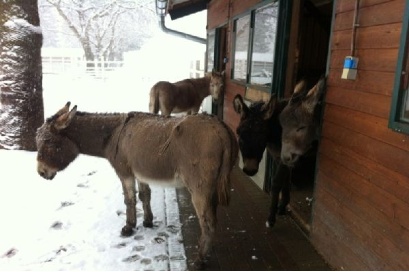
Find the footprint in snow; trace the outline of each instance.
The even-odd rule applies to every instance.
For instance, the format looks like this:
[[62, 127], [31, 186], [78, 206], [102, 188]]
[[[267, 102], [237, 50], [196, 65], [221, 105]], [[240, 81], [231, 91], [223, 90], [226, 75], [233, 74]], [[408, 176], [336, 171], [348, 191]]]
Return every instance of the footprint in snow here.
[[14, 248], [10, 248], [12, 249], [9, 249], [6, 253], [1, 256], [3, 258], [10, 258], [14, 256], [15, 256], [18, 251], [18, 250]]
[[135, 262], [141, 259], [141, 256], [137, 254], [133, 255], [132, 255], [122, 260], [124, 262]]
[[161, 255], [155, 256], [154, 259], [156, 261], [165, 261], [169, 260], [169, 256], [162, 254]]
[[144, 251], [145, 250], [145, 246], [141, 246], [143, 245], [139, 246], [134, 246], [132, 249], [132, 251]]
[[180, 230], [179, 227], [178, 227], [174, 225], [171, 225], [167, 226], [167, 231], [173, 234], [177, 234], [179, 231]]
[[90, 176], [95, 174], [96, 172], [97, 171], [92, 171], [88, 173], [87, 176]]
[[165, 232], [158, 232], [157, 234], [159, 237], [168, 238], [169, 236], [170, 235]]
[[51, 228], [58, 230], [62, 229], [63, 223], [59, 221], [57, 221], [53, 223], [50, 227]]
[[70, 201], [63, 201], [58, 209], [58, 210], [63, 208], [66, 207], [74, 205], [74, 203]]
[[134, 240], [141, 241], [139, 240], [144, 240], [144, 236], [142, 235], [136, 235], [135, 237], [134, 235]]
[[152, 260], [149, 258], [144, 258], [141, 260], [141, 264], [148, 265], [152, 263]]
[[154, 240], [154, 242], [158, 243], [156, 244], [161, 244], [165, 242], [166, 240], [164, 238], [160, 237], [156, 237], [152, 240]]
[[113, 246], [115, 248], [122, 248], [126, 247], [127, 243], [123, 242], [120, 243]]
[[89, 185], [85, 183], [79, 183], [77, 186], [77, 187], [82, 188], [89, 188]]

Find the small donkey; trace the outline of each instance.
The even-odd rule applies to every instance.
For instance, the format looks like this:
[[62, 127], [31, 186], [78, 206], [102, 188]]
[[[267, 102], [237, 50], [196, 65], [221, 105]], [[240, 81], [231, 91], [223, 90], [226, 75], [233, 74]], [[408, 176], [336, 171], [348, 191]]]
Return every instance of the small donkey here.
[[230, 191], [230, 173], [237, 160], [238, 148], [235, 136], [229, 127], [215, 117], [207, 115], [189, 115], [182, 118], [172, 118], [140, 112], [133, 112], [122, 114], [102, 114], [78, 112], [76, 106], [71, 109], [69, 101], [64, 107], [46, 121], [37, 131], [36, 141], [38, 150], [37, 159], [37, 172], [46, 179], [53, 179], [58, 172], [64, 169], [80, 154], [84, 154], [106, 158], [115, 170], [122, 184], [126, 211], [126, 224], [121, 231], [122, 236], [131, 236], [136, 225], [136, 192], [135, 179], [138, 179], [139, 197], [142, 202], [144, 211], [143, 227], [153, 227], [153, 217], [150, 204], [151, 192], [148, 183], [155, 183], [170, 186], [184, 186], [189, 190], [199, 221], [202, 233], [199, 243], [199, 253], [195, 264], [199, 269], [203, 266], [216, 229], [216, 209], [218, 204], [227, 205]]

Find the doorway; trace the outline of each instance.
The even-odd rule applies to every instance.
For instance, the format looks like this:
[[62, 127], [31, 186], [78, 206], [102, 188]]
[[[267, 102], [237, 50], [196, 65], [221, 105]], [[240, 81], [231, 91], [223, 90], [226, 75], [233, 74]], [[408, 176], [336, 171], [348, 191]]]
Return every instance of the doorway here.
[[[314, 86], [321, 76], [326, 74], [333, 8], [333, 0], [304, 0], [300, 1], [293, 1], [292, 16], [292, 24], [289, 31], [290, 33], [288, 52], [286, 80], [286, 88], [282, 96], [287, 98], [291, 96], [294, 87], [299, 80], [304, 79], [307, 81], [307, 88]], [[293, 216], [304, 230], [308, 233], [310, 227], [313, 202], [315, 180], [316, 158], [304, 161], [301, 167], [295, 167], [292, 173], [291, 180], [292, 186], [290, 208]]]
[[[226, 66], [227, 58], [226, 52], [227, 50], [227, 36], [227, 25], [224, 25], [208, 31], [207, 38], [207, 43], [206, 68], [206, 72], [212, 72], [210, 71], [220, 72], [224, 71]], [[220, 120], [223, 120], [223, 105], [224, 99], [220, 99], [216, 102], [211, 102], [211, 113], [218, 116]]]

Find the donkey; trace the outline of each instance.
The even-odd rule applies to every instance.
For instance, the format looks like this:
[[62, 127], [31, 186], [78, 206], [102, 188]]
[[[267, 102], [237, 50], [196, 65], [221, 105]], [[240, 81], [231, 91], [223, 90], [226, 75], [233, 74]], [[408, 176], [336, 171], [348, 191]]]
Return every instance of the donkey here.
[[[248, 107], [244, 102], [242, 96], [238, 94], [233, 101], [234, 110], [240, 115], [240, 122], [237, 128], [236, 132], [238, 136], [239, 146], [243, 161], [243, 172], [250, 176], [254, 175], [258, 172], [259, 164], [261, 160], [265, 149], [269, 152], [273, 159], [277, 164], [277, 169], [276, 174], [273, 180], [272, 188], [266, 188], [266, 191], [271, 192], [271, 202], [270, 213], [266, 223], [267, 227], [272, 227], [275, 223], [277, 213], [282, 214], [286, 213], [286, 207], [290, 200], [290, 171], [288, 167], [282, 164], [280, 158], [282, 129], [279, 122], [279, 115], [287, 104], [288, 100], [279, 100], [273, 95], [267, 103], [261, 102], [254, 103]], [[279, 201], [279, 196], [282, 192], [280, 204]]]
[[149, 111], [156, 114], [161, 110], [161, 115], [169, 116], [172, 113], [176, 113], [187, 112], [187, 114], [197, 113], [199, 110], [203, 100], [211, 94], [213, 101], [217, 101], [221, 97], [223, 90], [225, 72], [224, 71], [220, 73], [212, 71], [211, 73], [207, 73], [205, 77], [193, 79], [187, 79], [173, 83], [165, 81], [161, 81], [155, 84], [151, 89], [150, 94]]
[[85, 154], [105, 158], [109, 161], [122, 183], [126, 213], [126, 224], [121, 231], [121, 236], [131, 236], [136, 225], [136, 179], [138, 183], [139, 198], [142, 202], [144, 212], [143, 227], [153, 227], [153, 217], [150, 204], [151, 192], [148, 183], [153, 183], [171, 186], [185, 186], [189, 191], [200, 223], [201, 231], [197, 258], [194, 264], [200, 269], [203, 265], [214, 235], [216, 222], [216, 209], [218, 205], [227, 205], [229, 201], [230, 183], [230, 174], [238, 156], [238, 147], [234, 133], [227, 125], [210, 115], [189, 115], [182, 118], [167, 118], [162, 116], [139, 112], [105, 114], [78, 112], [76, 106], [71, 109], [69, 101], [64, 107], [46, 121], [37, 131], [36, 140], [38, 152], [37, 157], [37, 170], [40, 176], [51, 181], [59, 171], [65, 169], [80, 154]]
[[[240, 115], [240, 122], [236, 130], [239, 140], [239, 146], [243, 159], [243, 171], [250, 176], [256, 175], [265, 147], [272, 157], [276, 165], [276, 170], [271, 188], [266, 188], [267, 191], [271, 191], [271, 202], [270, 213], [266, 222], [267, 227], [273, 227], [276, 221], [276, 214], [286, 214], [286, 208], [290, 201], [291, 174], [295, 168], [301, 168], [306, 165], [311, 165], [311, 160], [315, 161], [316, 150], [315, 133], [313, 137], [306, 137], [311, 134], [305, 135], [303, 139], [295, 137], [300, 131], [309, 132], [318, 130], [319, 117], [318, 100], [323, 91], [324, 82], [321, 80], [307, 93], [306, 86], [305, 80], [300, 82], [295, 87], [293, 95], [290, 100], [283, 99], [279, 100], [273, 95], [267, 103], [261, 102], [256, 102], [249, 107], [244, 103], [243, 98], [237, 94], [233, 101], [234, 110]], [[294, 146], [298, 147], [296, 155], [291, 156], [294, 160], [290, 161], [283, 158], [288, 151], [292, 151]], [[308, 114], [303, 117], [302, 109], [312, 110], [314, 114], [313, 118], [307, 118]], [[302, 125], [296, 126], [298, 120], [302, 121]], [[279, 202], [280, 191], [281, 193], [281, 198]], [[305, 140], [305, 144], [300, 142]]]
[[325, 88], [326, 81], [325, 77], [322, 77], [315, 86], [309, 90], [306, 87], [305, 80], [298, 83], [293, 94], [288, 103], [281, 113], [279, 117], [282, 128], [282, 138], [281, 159], [283, 163], [291, 167], [293, 167], [299, 160], [301, 156], [304, 156], [308, 153], [316, 153], [316, 148], [320, 133], [321, 101]]

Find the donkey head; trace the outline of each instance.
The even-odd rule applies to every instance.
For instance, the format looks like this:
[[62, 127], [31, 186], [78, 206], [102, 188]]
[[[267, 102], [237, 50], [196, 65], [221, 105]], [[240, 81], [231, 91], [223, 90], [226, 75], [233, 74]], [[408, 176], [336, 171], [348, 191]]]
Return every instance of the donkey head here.
[[281, 159], [283, 163], [289, 166], [293, 166], [298, 161], [299, 157], [305, 154], [311, 147], [313, 142], [318, 139], [320, 113], [318, 105], [325, 88], [325, 78], [321, 78], [319, 82], [314, 87], [309, 90], [306, 90], [305, 81], [299, 82], [296, 86], [293, 94], [287, 106], [284, 108], [279, 117], [282, 128], [282, 140]]
[[214, 102], [218, 100], [221, 96], [223, 92], [224, 81], [225, 75], [225, 71], [223, 71], [220, 73], [213, 71], [210, 74], [210, 93]]
[[261, 102], [254, 103], [249, 108], [244, 102], [242, 96], [238, 94], [235, 97], [233, 101], [234, 110], [240, 115], [240, 122], [237, 128], [236, 132], [238, 136], [239, 147], [243, 158], [243, 170], [247, 175], [252, 176], [258, 172], [259, 164], [261, 160], [268, 141], [270, 136], [270, 119], [273, 115], [276, 103], [276, 96], [272, 97], [267, 103]]
[[77, 107], [73, 107], [71, 111], [69, 111], [70, 103], [69, 101], [64, 107], [51, 117], [47, 119], [45, 123], [37, 130], [36, 141], [38, 153], [37, 154], [37, 170], [40, 176], [46, 179], [53, 179], [57, 172], [64, 169], [76, 158], [79, 153], [77, 145], [66, 136], [64, 135], [64, 131], [70, 124], [76, 113]]

